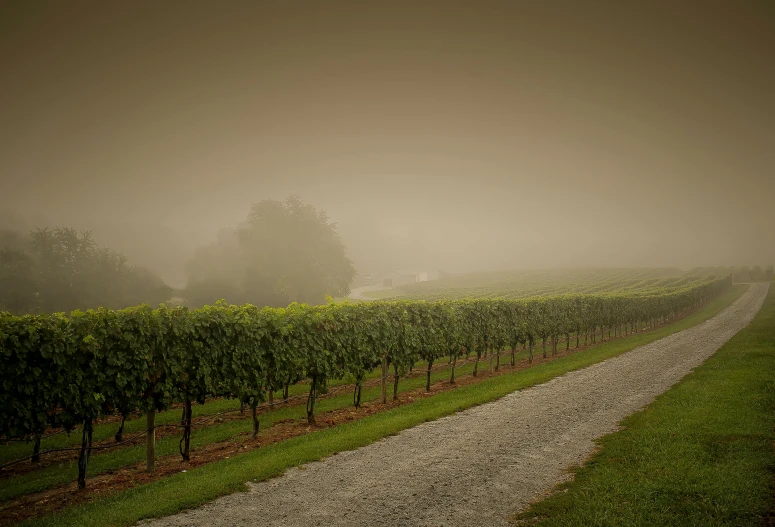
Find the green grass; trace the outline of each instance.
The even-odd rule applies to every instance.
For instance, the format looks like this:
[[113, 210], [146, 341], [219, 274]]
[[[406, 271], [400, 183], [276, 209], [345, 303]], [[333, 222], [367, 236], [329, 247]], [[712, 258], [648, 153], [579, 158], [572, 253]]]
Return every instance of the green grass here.
[[494, 400], [514, 391], [545, 382], [564, 373], [596, 363], [702, 322], [712, 317], [742, 294], [747, 286], [740, 286], [717, 298], [693, 314], [669, 326], [606, 343], [520, 371], [490, 378], [479, 383], [461, 387], [356, 421], [304, 435], [137, 487], [66, 510], [60, 514], [27, 521], [22, 525], [37, 526], [116, 526], [131, 525], [142, 519], [172, 514], [183, 509], [195, 507], [228, 493], [245, 489], [244, 482], [262, 480], [282, 474], [286, 469], [323, 458], [341, 451], [355, 449], [407, 428]]
[[556, 493], [517, 516], [516, 524], [547, 526], [726, 526], [759, 525], [773, 502], [775, 459], [773, 448], [775, 435], [775, 290], [771, 290], [762, 310], [748, 327], [739, 333], [701, 366], [645, 409], [623, 420], [623, 429], [600, 440], [601, 449], [585, 466], [577, 470], [574, 481], [560, 487]]

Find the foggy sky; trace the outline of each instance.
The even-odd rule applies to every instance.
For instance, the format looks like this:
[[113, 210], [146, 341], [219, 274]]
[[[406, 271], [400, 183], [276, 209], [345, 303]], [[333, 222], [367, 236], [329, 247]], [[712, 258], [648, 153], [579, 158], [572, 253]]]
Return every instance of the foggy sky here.
[[47, 222], [92, 230], [100, 242], [159, 272], [175, 286], [185, 283], [184, 264], [196, 247], [214, 241], [219, 230], [244, 220], [251, 203], [295, 193], [335, 218], [357, 268], [431, 265], [453, 271], [527, 267], [756, 264], [775, 263], [775, 4], [771, 2], [581, 2], [429, 2], [239, 2], [0, 1], [0, 209], [23, 217], [27, 226]]

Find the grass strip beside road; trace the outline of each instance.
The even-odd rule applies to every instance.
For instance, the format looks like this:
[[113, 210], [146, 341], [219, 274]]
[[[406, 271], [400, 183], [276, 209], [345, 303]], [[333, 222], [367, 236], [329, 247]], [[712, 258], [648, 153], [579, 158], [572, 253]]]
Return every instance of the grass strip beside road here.
[[565, 373], [597, 363], [708, 320], [737, 299], [748, 286], [736, 286], [687, 317], [662, 328], [607, 342], [567, 356], [520, 371], [490, 378], [478, 383], [465, 386], [355, 421], [294, 438], [151, 483], [139, 486], [52, 515], [25, 521], [22, 526], [129, 526], [142, 519], [172, 514], [184, 509], [196, 507], [223, 495], [245, 489], [245, 482], [263, 480], [280, 475], [289, 468], [321, 459], [339, 452], [361, 447], [410, 427], [497, 399], [511, 392], [545, 382]]
[[576, 471], [574, 480], [559, 487], [557, 492], [517, 516], [514, 525], [548, 526], [647, 526], [660, 525], [683, 526], [759, 526], [773, 504], [773, 475], [775, 465], [775, 288], [772, 288], [760, 312], [748, 327], [741, 331], [702, 365], [646, 408], [622, 421], [623, 430], [602, 438], [600, 451]]

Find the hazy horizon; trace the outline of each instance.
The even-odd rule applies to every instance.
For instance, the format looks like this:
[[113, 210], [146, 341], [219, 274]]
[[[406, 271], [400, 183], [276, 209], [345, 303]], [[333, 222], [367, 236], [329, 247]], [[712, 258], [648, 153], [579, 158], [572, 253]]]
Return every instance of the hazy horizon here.
[[775, 3], [648, 2], [641, 5], [606, 2], [274, 2], [10, 2], [0, 2], [0, 115], [0, 227], [69, 226], [92, 231], [101, 244], [125, 253], [132, 263], [149, 267], [175, 287], [185, 285], [185, 264], [196, 248], [213, 242], [222, 229], [239, 225], [254, 202], [296, 194], [338, 221], [339, 231], [358, 270], [426, 265], [456, 272], [506, 268], [761, 265], [775, 263], [775, 173]]

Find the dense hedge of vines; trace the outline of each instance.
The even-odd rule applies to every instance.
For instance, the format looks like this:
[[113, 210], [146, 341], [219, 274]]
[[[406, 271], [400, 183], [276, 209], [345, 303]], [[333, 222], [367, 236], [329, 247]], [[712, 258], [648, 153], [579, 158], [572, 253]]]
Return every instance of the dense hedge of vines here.
[[15, 316], [0, 312], [0, 435], [8, 439], [34, 439], [50, 426], [71, 429], [80, 423], [84, 428], [84, 448], [88, 448], [92, 423], [102, 415], [124, 415], [167, 409], [175, 402], [185, 402], [184, 408], [213, 396], [234, 397], [254, 409], [254, 434], [258, 427], [254, 408], [274, 392], [302, 380], [309, 381], [308, 419], [314, 421], [316, 399], [329, 380], [351, 375], [358, 387], [369, 371], [393, 365], [397, 378], [421, 359], [431, 363], [444, 356], [453, 361], [462, 353], [480, 355], [493, 350], [515, 349], [517, 345], [558, 340], [559, 335], [582, 334], [605, 327], [636, 329], [640, 325], [662, 320], [707, 301], [731, 285], [731, 277], [702, 280], [681, 288], [626, 294], [571, 295], [512, 300], [477, 299], [428, 302], [418, 301], [379, 302], [317, 306], [293, 304], [285, 308], [262, 308], [221, 304], [196, 309], [143, 306], [121, 310], [100, 309], [66, 314]]

